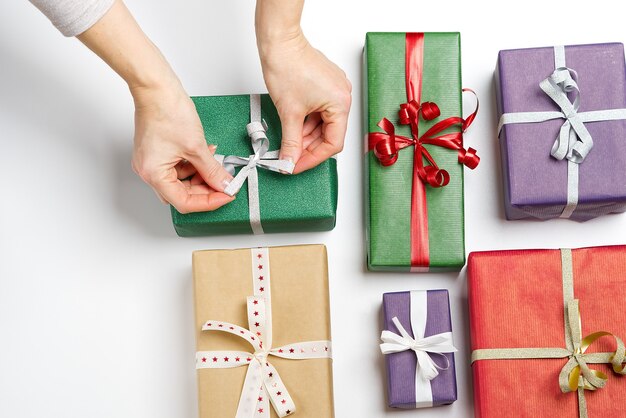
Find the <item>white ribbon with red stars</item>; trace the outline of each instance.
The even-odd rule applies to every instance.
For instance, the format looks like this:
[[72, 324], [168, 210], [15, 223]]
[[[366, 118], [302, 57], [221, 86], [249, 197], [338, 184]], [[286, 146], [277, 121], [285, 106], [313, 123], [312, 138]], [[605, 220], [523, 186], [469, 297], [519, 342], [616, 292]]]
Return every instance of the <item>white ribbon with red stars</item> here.
[[271, 403], [278, 416], [282, 418], [295, 412], [296, 406], [277, 371], [268, 360], [269, 355], [294, 360], [331, 358], [331, 341], [314, 341], [295, 343], [272, 349], [272, 331], [269, 250], [265, 248], [251, 249], [253, 271], [252, 271], [254, 295], [247, 298], [247, 306], [249, 330], [227, 322], [210, 320], [203, 325], [202, 331], [220, 331], [230, 333], [247, 341], [254, 349], [253, 353], [241, 351], [202, 351], [196, 353], [196, 369], [248, 367], [235, 418], [270, 418], [269, 402]]

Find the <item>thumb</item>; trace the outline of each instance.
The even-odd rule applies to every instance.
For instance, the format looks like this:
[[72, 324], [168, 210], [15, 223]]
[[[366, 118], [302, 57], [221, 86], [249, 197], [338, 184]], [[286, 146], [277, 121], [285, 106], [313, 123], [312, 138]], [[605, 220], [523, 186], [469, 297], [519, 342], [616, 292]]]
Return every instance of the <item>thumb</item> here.
[[185, 157], [196, 169], [205, 182], [216, 191], [223, 192], [233, 178], [233, 176], [225, 170], [219, 162], [215, 158], [213, 154], [215, 153], [216, 147], [208, 146], [205, 143], [197, 146], [192, 150], [186, 153]]
[[280, 154], [279, 158], [282, 159], [289, 160], [295, 164], [299, 159], [302, 153], [302, 133], [305, 116], [297, 113], [287, 113], [281, 116], [282, 130], [282, 136]]

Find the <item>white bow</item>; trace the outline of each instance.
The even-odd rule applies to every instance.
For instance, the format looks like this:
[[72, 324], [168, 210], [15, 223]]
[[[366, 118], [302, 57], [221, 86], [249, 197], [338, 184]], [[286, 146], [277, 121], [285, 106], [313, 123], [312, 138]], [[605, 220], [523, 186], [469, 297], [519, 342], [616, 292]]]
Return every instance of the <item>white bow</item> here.
[[[562, 160], [566, 158], [570, 161], [578, 164], [583, 161], [593, 146], [593, 141], [589, 132], [584, 124], [584, 120], [578, 112], [580, 104], [580, 92], [576, 80], [577, 74], [574, 70], [564, 67], [556, 69], [551, 76], [541, 82], [540, 87], [559, 107], [563, 114], [565, 121], [560, 130], [559, 135], [555, 142], [551, 151], [551, 155], [558, 160]], [[568, 96], [572, 92], [574, 99], [572, 102]]]
[[283, 172], [291, 174], [294, 168], [293, 162], [285, 160], [278, 159], [279, 151], [268, 151], [269, 147], [269, 141], [266, 135], [267, 125], [264, 121], [253, 121], [247, 125], [246, 129], [251, 140], [254, 153], [248, 157], [215, 155], [216, 159], [220, 162], [227, 171], [234, 175], [236, 167], [241, 166], [242, 168], [225, 190], [225, 193], [232, 196], [236, 194], [241, 188], [246, 180], [257, 182], [256, 168], [258, 167], [276, 172]]
[[[279, 151], [269, 151], [270, 144], [266, 134], [267, 125], [261, 117], [261, 99], [259, 95], [250, 95], [250, 108], [251, 122], [247, 124], [246, 128], [254, 153], [248, 157], [215, 154], [215, 158], [234, 178], [223, 192], [231, 196], [239, 192], [244, 183], [248, 181], [248, 193], [250, 225], [254, 234], [263, 234], [264, 232], [261, 222], [259, 188], [258, 172], [257, 167], [271, 171], [291, 174], [295, 166], [293, 162], [279, 159]], [[242, 167], [239, 172], [235, 175], [236, 167]]]
[[[447, 353], [458, 352], [453, 344], [451, 331], [419, 339], [412, 338], [401, 324], [396, 316], [392, 320], [401, 335], [385, 330], [381, 333], [381, 339], [383, 342], [380, 347], [383, 354], [390, 354], [410, 350], [415, 352], [417, 359], [417, 369], [416, 373], [424, 380], [432, 380], [439, 375], [439, 370], [446, 370], [450, 367], [450, 363], [448, 359], [443, 353]], [[436, 364], [431, 357], [431, 355], [437, 355], [442, 357], [445, 361], [446, 365], [442, 367]]]

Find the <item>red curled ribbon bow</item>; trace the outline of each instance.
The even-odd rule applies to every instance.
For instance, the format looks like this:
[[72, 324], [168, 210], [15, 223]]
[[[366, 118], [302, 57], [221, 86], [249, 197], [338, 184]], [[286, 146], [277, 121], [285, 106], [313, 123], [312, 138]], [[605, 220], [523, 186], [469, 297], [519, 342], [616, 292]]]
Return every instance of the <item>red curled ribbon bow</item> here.
[[[428, 144], [458, 151], [458, 162], [474, 170], [480, 160], [474, 148], [463, 148], [463, 133], [473, 123], [478, 111], [478, 97], [475, 111], [465, 119], [458, 117], [450, 117], [438, 122], [420, 136], [418, 127], [420, 115], [426, 121], [435, 120], [441, 113], [439, 107], [433, 102], [420, 103], [423, 61], [424, 41], [424, 33], [406, 33], [406, 79], [407, 103], [401, 104], [399, 112], [399, 124], [410, 125], [411, 137], [396, 135], [393, 123], [384, 117], [377, 125], [385, 132], [374, 132], [368, 134], [368, 149], [372, 150], [383, 166], [393, 165], [397, 160], [399, 151], [410, 146], [414, 146], [414, 158], [411, 215], [411, 267], [418, 269], [428, 269], [429, 262], [428, 219], [425, 184], [435, 187], [444, 187], [449, 183], [450, 175], [446, 170], [440, 168], [424, 145]], [[454, 126], [460, 127], [461, 132], [441, 133]], [[476, 96], [475, 92], [469, 89], [463, 89], [463, 92], [471, 92]]]

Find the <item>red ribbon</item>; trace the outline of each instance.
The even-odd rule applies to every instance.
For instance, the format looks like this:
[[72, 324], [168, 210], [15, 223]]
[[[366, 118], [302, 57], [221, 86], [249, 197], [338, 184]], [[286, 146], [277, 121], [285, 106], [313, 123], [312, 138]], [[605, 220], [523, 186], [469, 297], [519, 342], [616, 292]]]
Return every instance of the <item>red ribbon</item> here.
[[[377, 125], [385, 132], [373, 132], [368, 135], [369, 150], [372, 150], [383, 166], [390, 166], [397, 161], [399, 151], [410, 146], [414, 146], [414, 157], [411, 211], [411, 267], [428, 269], [429, 263], [428, 216], [426, 194], [426, 183], [432, 187], [444, 187], [449, 183], [450, 177], [447, 171], [439, 167], [424, 145], [428, 144], [458, 150], [458, 162], [473, 170], [480, 161], [474, 148], [463, 148], [463, 133], [473, 123], [478, 111], [478, 98], [475, 111], [465, 119], [458, 117], [450, 117], [437, 123], [420, 136], [418, 127], [420, 115], [426, 121], [433, 120], [440, 116], [440, 108], [434, 102], [425, 102], [420, 104], [424, 45], [424, 33], [406, 33], [406, 81], [407, 103], [400, 104], [399, 123], [403, 125], [409, 125], [411, 129], [411, 138], [395, 134], [395, 125], [384, 117]], [[442, 134], [446, 129], [459, 125], [461, 132]], [[469, 89], [463, 89], [464, 92], [476, 93]], [[428, 163], [424, 164], [424, 158]]]

